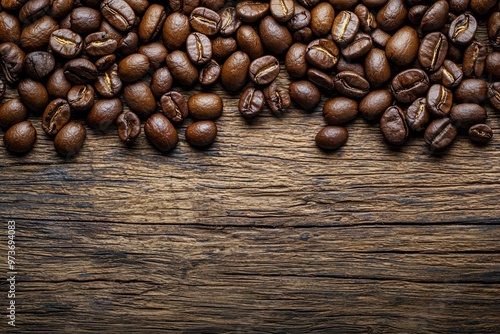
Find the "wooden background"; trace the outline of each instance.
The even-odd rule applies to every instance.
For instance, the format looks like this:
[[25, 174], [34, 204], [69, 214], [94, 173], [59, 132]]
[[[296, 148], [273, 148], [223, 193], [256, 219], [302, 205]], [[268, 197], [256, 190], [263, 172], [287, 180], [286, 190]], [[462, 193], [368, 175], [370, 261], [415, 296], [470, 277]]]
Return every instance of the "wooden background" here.
[[[152, 148], [143, 135], [132, 149], [121, 144], [114, 128], [104, 133], [89, 130], [85, 146], [77, 157], [66, 160], [57, 156], [48, 137], [42, 132], [39, 118], [31, 117], [40, 135], [34, 150], [24, 157], [15, 157], [0, 147], [0, 167], [1, 269], [6, 274], [6, 220], [16, 220], [17, 291], [16, 296], [16, 330], [27, 332], [159, 332], [213, 333], [238, 331], [260, 333], [459, 333], [500, 333], [500, 114], [490, 110], [488, 120], [496, 136], [488, 146], [475, 146], [462, 134], [447, 151], [431, 155], [421, 136], [412, 137], [406, 146], [394, 150], [384, 143], [377, 124], [369, 124], [360, 118], [348, 125], [350, 136], [347, 144], [336, 152], [323, 152], [314, 145], [314, 136], [324, 125], [320, 106], [311, 114], [293, 108], [282, 118], [272, 116], [269, 110], [249, 124], [237, 114], [237, 97], [224, 94], [218, 85], [213, 89], [225, 98], [224, 114], [217, 122], [219, 133], [216, 143], [206, 150], [193, 149], [184, 141], [184, 131], [190, 120], [179, 127], [181, 141], [175, 151], [165, 155]], [[2, 279], [1, 328], [6, 329], [7, 282]], [[284, 72], [279, 80], [288, 85]]]

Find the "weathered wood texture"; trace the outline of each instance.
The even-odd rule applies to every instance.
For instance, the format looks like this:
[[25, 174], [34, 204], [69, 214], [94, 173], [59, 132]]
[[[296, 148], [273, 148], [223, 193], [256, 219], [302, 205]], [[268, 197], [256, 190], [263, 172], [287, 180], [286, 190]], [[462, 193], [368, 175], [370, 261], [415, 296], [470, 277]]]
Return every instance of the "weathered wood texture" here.
[[[324, 125], [320, 107], [308, 114], [294, 108], [280, 119], [267, 112], [251, 123], [245, 122], [237, 113], [237, 96], [226, 95], [218, 86], [213, 89], [225, 98], [224, 114], [218, 121], [219, 135], [215, 144], [206, 150], [195, 150], [185, 143], [183, 134], [188, 122], [179, 127], [181, 144], [167, 156], [153, 149], [143, 136], [132, 149], [121, 145], [113, 129], [105, 133], [90, 131], [84, 149], [76, 158], [65, 160], [57, 156], [49, 139], [42, 132], [39, 119], [32, 117], [40, 137], [34, 150], [24, 157], [15, 157], [0, 148], [0, 200], [2, 272], [6, 273], [6, 220], [16, 219], [17, 262], [17, 330], [27, 332], [200, 332], [383, 333], [500, 333], [500, 139], [500, 114], [490, 111], [488, 121], [498, 137], [485, 147], [475, 146], [462, 134], [450, 149], [438, 155], [429, 154], [421, 136], [416, 136], [400, 149], [387, 148], [376, 126], [359, 119], [348, 126], [350, 137], [347, 145], [332, 153], [320, 151], [313, 142], [314, 135]], [[7, 288], [6, 280], [1, 280], [2, 292]], [[2, 316], [1, 328], [6, 328], [6, 317]], [[0, 302], [5, 314], [6, 297]]]

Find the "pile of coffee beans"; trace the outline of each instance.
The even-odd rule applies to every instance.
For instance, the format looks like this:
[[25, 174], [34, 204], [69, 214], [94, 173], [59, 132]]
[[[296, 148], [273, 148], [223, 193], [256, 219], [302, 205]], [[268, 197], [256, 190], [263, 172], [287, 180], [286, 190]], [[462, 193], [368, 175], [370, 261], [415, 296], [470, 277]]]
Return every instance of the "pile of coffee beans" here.
[[[209, 89], [219, 81], [225, 90], [239, 94], [238, 110], [247, 119], [257, 117], [266, 106], [276, 115], [283, 115], [292, 103], [307, 111], [317, 110], [323, 95], [329, 99], [323, 106], [324, 121], [329, 124], [316, 135], [316, 144], [323, 149], [335, 149], [346, 143], [349, 133], [344, 126], [360, 115], [370, 122], [379, 122], [381, 133], [389, 145], [403, 145], [411, 133], [423, 132], [426, 143], [434, 150], [446, 148], [460, 132], [467, 132], [472, 141], [486, 144], [492, 137], [492, 129], [485, 124], [487, 117], [485, 103], [500, 111], [500, 67], [500, 29], [500, 7], [497, 0], [273, 0], [267, 1], [169, 0], [168, 4], [146, 0], [0, 0], [0, 64], [3, 74], [0, 84], [0, 100], [6, 92], [6, 84], [17, 90], [19, 96], [0, 104], [0, 127], [5, 128], [4, 145], [11, 152], [24, 153], [33, 148], [37, 137], [36, 128], [27, 120], [29, 113], [40, 116], [42, 130], [54, 140], [55, 150], [63, 156], [73, 156], [81, 150], [87, 135], [86, 127], [103, 130], [116, 125], [119, 139], [131, 146], [140, 135], [142, 122], [146, 137], [160, 151], [167, 152], [175, 148], [179, 140], [176, 127], [189, 116], [195, 120], [185, 131], [186, 142], [197, 147], [205, 147], [213, 143], [217, 135], [216, 119], [223, 113], [223, 100]], [[289, 87], [280, 86], [277, 81], [282, 63], [292, 81]], [[486, 25], [489, 43], [483, 43], [475, 37], [480, 24]], [[176, 87], [190, 89], [199, 84], [204, 90], [187, 98]]]

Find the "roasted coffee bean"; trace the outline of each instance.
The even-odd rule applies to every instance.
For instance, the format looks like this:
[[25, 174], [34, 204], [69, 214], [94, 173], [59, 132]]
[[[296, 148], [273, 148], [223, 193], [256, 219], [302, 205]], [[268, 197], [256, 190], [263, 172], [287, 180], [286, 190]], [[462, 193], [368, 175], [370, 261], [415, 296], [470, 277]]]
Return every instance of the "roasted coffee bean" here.
[[453, 88], [457, 86], [462, 82], [463, 78], [463, 74], [462, 70], [458, 65], [453, 62], [449, 60], [445, 60], [441, 69], [442, 73], [442, 83], [445, 87], [449, 88]]
[[377, 120], [393, 102], [393, 96], [389, 91], [385, 89], [380, 90], [372, 90], [363, 98], [359, 104], [359, 111], [363, 118], [369, 121]]
[[291, 83], [289, 87], [289, 92], [290, 98], [302, 108], [307, 111], [310, 111], [316, 107], [320, 101], [321, 97], [321, 94], [319, 90], [315, 85], [310, 82], [306, 80], [299, 80]]
[[485, 61], [487, 53], [487, 49], [482, 43], [477, 41], [473, 41], [465, 50], [463, 57], [463, 62], [462, 69], [465, 76], [470, 77], [480, 77], [483, 73], [485, 65]]
[[212, 57], [212, 47], [211, 42], [207, 36], [198, 32], [194, 32], [188, 36], [186, 43], [186, 48], [187, 54], [189, 58], [194, 64], [198, 65], [202, 65], [207, 63]]
[[49, 7], [49, 11], [48, 11], [51, 17], [57, 18], [61, 18], [70, 13], [73, 7], [74, 3], [74, 1], [68, 0], [52, 0], [54, 1], [50, 1]]
[[295, 5], [293, 0], [270, 0], [270, 11], [273, 16], [277, 21], [282, 22], [288, 22], [292, 17], [294, 13], [295, 9]]
[[369, 34], [370, 33], [375, 29], [377, 28], [377, 22], [375, 18], [375, 17], [366, 6], [362, 4], [359, 4], [355, 7], [354, 12], [357, 16], [359, 19], [360, 23], [360, 27], [364, 32]]
[[425, 94], [429, 87], [429, 79], [426, 73], [422, 70], [415, 68], [411, 69], [405, 70], [396, 75], [393, 79], [391, 83], [391, 88], [393, 93], [396, 100], [402, 103], [411, 103], [417, 98]]
[[352, 12], [348, 11], [342, 11], [338, 13], [334, 20], [331, 32], [333, 41], [341, 45], [346, 45], [353, 41], [358, 31], [359, 27], [359, 20], [356, 14]]
[[178, 142], [178, 135], [177, 131], [170, 121], [166, 117], [161, 114], [156, 113], [152, 115], [146, 122], [144, 126], [144, 130], [147, 138], [158, 150], [165, 153], [172, 150], [177, 146]]
[[116, 96], [121, 90], [123, 84], [118, 74], [118, 66], [115, 64], [103, 74], [99, 75], [94, 85], [98, 93], [102, 96], [106, 98], [111, 98]]
[[20, 9], [27, 1], [28, 0], [2, 0], [0, 3], [0, 8], [2, 8], [2, 7], [7, 10], [11, 10], [11, 11]]
[[289, 92], [286, 88], [282, 87], [275, 81], [266, 87], [263, 91], [267, 104], [273, 113], [278, 116], [282, 115], [290, 106], [291, 102], [291, 98]]
[[485, 143], [489, 142], [492, 138], [493, 136], [493, 132], [491, 128], [487, 125], [485, 124], [476, 124], [469, 128], [468, 133], [471, 140], [478, 143]]
[[23, 63], [23, 68], [26, 73], [27, 74], [34, 79], [39, 80], [51, 73], [55, 67], [55, 61], [54, 56], [50, 53], [42, 51], [37, 51], [26, 54]]
[[261, 90], [257, 90], [253, 87], [248, 87], [242, 94], [239, 100], [238, 108], [241, 114], [246, 118], [252, 118], [256, 116], [261, 113], [264, 106], [266, 102], [264, 94]]
[[487, 55], [485, 62], [485, 67], [487, 72], [495, 78], [499, 78], [500, 76], [500, 52], [492, 52]]
[[32, 124], [28, 121], [22, 121], [10, 127], [5, 133], [3, 139], [5, 147], [11, 152], [16, 153], [25, 153], [31, 150], [34, 146], [36, 141], [37, 135], [36, 130]]
[[91, 56], [98, 57], [104, 56], [113, 53], [117, 48], [118, 42], [106, 33], [104, 32], [95, 32], [97, 33], [92, 33], [88, 35], [85, 39], [85, 50], [87, 54]]
[[62, 98], [66, 98], [68, 92], [72, 86], [70, 82], [65, 78], [64, 72], [62, 68], [56, 68], [47, 81], [46, 86], [47, 91], [50, 96], [55, 97]]
[[110, 24], [121, 32], [125, 32], [131, 29], [135, 25], [136, 16], [133, 10], [128, 3], [123, 0], [105, 0], [101, 3], [100, 8], [101, 12], [104, 17]]
[[387, 59], [399, 66], [407, 66], [414, 62], [415, 58], [416, 59], [419, 48], [419, 41], [418, 34], [416, 30], [409, 26], [405, 26], [397, 31], [393, 36], [389, 39], [385, 48]]
[[270, 83], [275, 80], [279, 73], [280, 69], [279, 61], [273, 56], [268, 55], [258, 58], [251, 62], [249, 69], [249, 76], [251, 80], [255, 83], [259, 85], [266, 85]]
[[74, 110], [79, 111], [84, 111], [90, 109], [94, 103], [95, 93], [94, 88], [90, 85], [79, 85], [72, 87], [69, 91], [67, 95], [67, 100], [69, 104]]
[[0, 66], [7, 82], [11, 85], [15, 85], [20, 79], [22, 73], [23, 63], [24, 58], [25, 54], [17, 45], [11, 42], [6, 42], [1, 44], [0, 45]]
[[236, 51], [238, 47], [237, 43], [235, 39], [231, 37], [225, 38], [219, 36], [212, 40], [212, 48], [213, 58], [220, 63], [227, 59], [231, 55]]
[[98, 75], [98, 71], [93, 63], [87, 59], [83, 58], [77, 58], [69, 61], [63, 66], [64, 73], [67, 79], [75, 84], [85, 84], [92, 81], [96, 79]]
[[250, 60], [247, 54], [241, 51], [237, 51], [230, 56], [222, 66], [221, 77], [221, 81], [224, 87], [228, 90], [232, 92], [239, 91], [245, 85], [247, 78], [250, 64]]
[[492, 47], [496, 50], [498, 50], [500, 46], [500, 12], [495, 12], [490, 15], [490, 16], [487, 23], [487, 34], [491, 43]]
[[84, 126], [81, 122], [75, 121], [71, 121], [62, 128], [57, 134], [54, 140], [54, 146], [56, 150], [61, 156], [66, 157], [70, 157], [76, 155], [82, 148], [86, 138], [86, 130]]
[[351, 121], [357, 117], [358, 113], [358, 103], [351, 99], [343, 97], [336, 97], [326, 102], [323, 108], [323, 115], [325, 120], [327, 124], [332, 125], [338, 125], [346, 123]]
[[497, 5], [497, 1], [493, 0], [471, 0], [470, 3], [470, 8], [475, 14], [482, 15], [486, 15], [490, 9]]
[[365, 71], [363, 65], [359, 63], [354, 63], [346, 61], [342, 56], [340, 56], [335, 68], [337, 72], [350, 71], [352, 71], [358, 74], [363, 77], [365, 77]]
[[50, 37], [49, 42], [49, 46], [52, 51], [57, 54], [65, 58], [74, 58], [78, 56], [81, 52], [83, 48], [83, 41], [82, 37], [78, 34], [68, 29], [58, 29], [53, 31]]
[[391, 68], [385, 52], [382, 49], [372, 48], [366, 57], [364, 62], [366, 77], [370, 85], [374, 87], [378, 87], [386, 83], [391, 77]]
[[293, 40], [296, 42], [305, 43], [309, 43], [313, 39], [313, 35], [312, 30], [308, 27], [306, 27], [304, 28], [294, 32], [292, 36]]
[[94, 129], [102, 130], [106, 129], [114, 123], [117, 118], [123, 111], [123, 104], [119, 98], [115, 98], [111, 99], [102, 99], [95, 102], [89, 112], [86, 121], [88, 126]]
[[199, 76], [199, 81], [202, 85], [207, 86], [209, 86], [215, 84], [219, 78], [221, 73], [221, 66], [214, 60], [212, 60], [206, 64], [200, 71]]
[[122, 33], [120, 32], [116, 29], [110, 24], [105, 20], [102, 20], [100, 26], [98, 30], [99, 31], [105, 32], [113, 38], [118, 41], [123, 37]]
[[380, 121], [380, 129], [382, 134], [384, 138], [389, 144], [394, 145], [401, 145], [405, 142], [409, 135], [409, 130], [408, 126], [406, 122], [405, 114], [399, 106], [389, 106], [383, 114]]
[[150, 115], [156, 111], [157, 105], [155, 98], [148, 84], [144, 82], [140, 81], [135, 83], [125, 86], [123, 95], [126, 103], [130, 108], [134, 112], [142, 119], [147, 119]]
[[321, 2], [314, 7], [311, 11], [311, 27], [312, 31], [316, 36], [323, 37], [330, 33], [333, 23], [335, 16], [335, 12], [333, 6], [327, 2]]
[[118, 74], [121, 80], [128, 83], [137, 81], [143, 77], [147, 72], [150, 66], [150, 63], [148, 57], [144, 55], [138, 53], [134, 53], [124, 58], [118, 65]]
[[490, 103], [497, 111], [500, 111], [500, 82], [494, 82], [489, 85], [487, 96]]
[[307, 71], [307, 77], [310, 81], [318, 86], [318, 87], [326, 89], [328, 91], [332, 91], [335, 89], [334, 85], [334, 81], [332, 76], [326, 73], [315, 68], [312, 68]]
[[120, 114], [116, 120], [118, 135], [121, 141], [131, 146], [135, 142], [139, 135], [141, 131], [141, 123], [139, 117], [134, 113], [130, 111], [125, 111]]
[[487, 113], [485, 109], [481, 106], [477, 104], [473, 103], [461, 103], [463, 104], [458, 104], [452, 107], [450, 113], [450, 118], [455, 126], [456, 128], [460, 128], [467, 129], [476, 124], [484, 123], [487, 117]]
[[406, 112], [406, 121], [410, 129], [416, 132], [420, 132], [423, 131], [430, 120], [431, 115], [427, 107], [426, 102], [426, 98], [418, 98], [409, 106]]
[[426, 35], [421, 41], [418, 53], [418, 58], [419, 62], [424, 69], [428, 71], [432, 72], [438, 69], [443, 63], [446, 57], [448, 49], [448, 43], [447, 39], [445, 35], [439, 32], [434, 32]]
[[199, 32], [208, 36], [212, 36], [218, 33], [220, 29], [221, 23], [221, 19], [219, 15], [214, 11], [207, 8], [201, 7], [196, 7], [191, 13], [189, 20], [191, 26], [195, 31]]
[[115, 54], [110, 54], [112, 55], [107, 55], [102, 57], [97, 60], [96, 59], [95, 65], [98, 71], [100, 72], [104, 72], [108, 70], [111, 66], [115, 64], [117, 58]]
[[372, 40], [370, 36], [364, 33], [358, 33], [355, 38], [353, 42], [352, 42], [341, 50], [342, 55], [347, 59], [357, 59], [367, 54], [372, 48]]
[[325, 38], [321, 38], [313, 41], [307, 46], [305, 58], [311, 65], [316, 67], [322, 70], [328, 70], [334, 67], [338, 60], [339, 52], [338, 48], [333, 41]]
[[372, 33], [371, 35], [373, 43], [378, 46], [384, 48], [385, 48], [387, 44], [391, 37], [391, 35], [381, 29], [375, 29]]
[[317, 146], [323, 149], [330, 150], [334, 150], [342, 146], [347, 142], [348, 138], [348, 132], [346, 128], [339, 126], [328, 126], [320, 130], [315, 137], [315, 141]]
[[457, 88], [454, 93], [454, 97], [460, 102], [475, 103], [480, 103], [485, 101], [487, 97], [488, 87], [487, 82], [481, 79], [464, 79], [461, 83]]
[[[385, 31], [394, 31], [402, 26], [407, 16], [408, 12], [403, 0], [388, 0], [383, 6], [377, 13], [376, 19], [380, 28]], [[366, 5], [368, 3], [363, 3]]]
[[297, 2], [306, 7], [312, 7], [317, 6], [320, 1], [321, 0], [297, 0], [299, 1]]
[[205, 147], [210, 145], [214, 142], [217, 135], [217, 129], [216, 125], [213, 121], [207, 120], [198, 121], [191, 124], [186, 128], [185, 135], [186, 140], [190, 145], [198, 147]]
[[148, 43], [154, 40], [159, 34], [162, 29], [167, 16], [165, 10], [164, 6], [157, 4], [151, 4], [146, 11], [143, 16], [138, 29], [138, 35], [140, 39], [143, 43]]
[[23, 28], [20, 39], [20, 45], [23, 50], [27, 52], [40, 50], [44, 50], [48, 44], [51, 36], [52, 32], [58, 29], [58, 23], [53, 19], [49, 16], [45, 15], [29, 25]]
[[169, 70], [175, 80], [180, 84], [187, 87], [191, 87], [197, 82], [199, 74], [196, 68], [190, 61], [188, 55], [184, 52], [176, 50], [166, 56], [166, 63]]
[[184, 96], [178, 92], [173, 91], [166, 93], [161, 97], [160, 103], [164, 114], [172, 121], [177, 123], [183, 121], [187, 117], [189, 113], [188, 106], [187, 102]]
[[147, 56], [150, 62], [150, 69], [155, 70], [161, 67], [165, 63], [168, 52], [163, 44], [159, 42], [154, 42], [149, 44], [140, 46], [137, 52], [146, 56]]
[[[408, 20], [415, 26], [420, 26], [422, 19], [426, 13], [429, 8], [429, 6], [425, 5], [416, 5], [412, 7], [411, 7], [409, 11], [408, 12]], [[426, 23], [428, 24], [428, 20]]]
[[9, 42], [18, 43], [20, 39], [21, 33], [21, 24], [16, 16], [11, 14], [6, 11], [0, 11], [0, 43]]
[[451, 91], [445, 87], [439, 84], [435, 84], [430, 87], [427, 93], [426, 100], [426, 106], [429, 112], [434, 115], [438, 117], [443, 117], [448, 115], [450, 111], [453, 101], [453, 95]]
[[455, 138], [457, 134], [457, 130], [454, 126], [449, 118], [441, 118], [433, 121], [427, 128], [424, 135], [425, 142], [429, 145], [432, 150], [437, 150], [442, 149], [450, 145]]
[[357, 98], [361, 98], [365, 96], [369, 92], [370, 88], [369, 82], [357, 73], [352, 71], [344, 71], [337, 74], [334, 79], [334, 85], [336, 90], [343, 95], [348, 97]]
[[248, 25], [242, 25], [238, 30], [236, 35], [236, 39], [237, 43], [241, 50], [246, 53], [252, 60], [261, 57], [265, 55], [264, 50], [262, 42], [258, 34], [254, 28]]
[[180, 13], [174, 12], [167, 17], [163, 26], [162, 33], [162, 37], [163, 42], [168, 49], [172, 50], [176, 50], [181, 48], [185, 43], [191, 31], [190, 32], [189, 18], [185, 15]]
[[188, 101], [188, 109], [191, 115], [195, 118], [200, 120], [213, 119], [218, 118], [222, 114], [223, 108], [223, 102], [221, 98], [217, 95], [212, 93], [198, 93], [191, 96]]
[[173, 79], [170, 72], [167, 67], [162, 67], [155, 71], [152, 76], [150, 84], [153, 95], [157, 98], [161, 97], [164, 94], [170, 91], [172, 87], [173, 83]]
[[224, 5], [226, 1], [224, 0], [201, 0], [200, 3], [200, 5], [216, 11], [220, 10]]
[[25, 120], [28, 116], [28, 110], [19, 98], [14, 98], [0, 105], [0, 127], [4, 128], [8, 128], [16, 124]]
[[309, 27], [311, 22], [311, 14], [309, 10], [308, 10], [304, 7], [298, 4], [295, 4], [293, 14], [290, 20], [286, 24], [288, 29], [295, 32], [296, 31]]
[[70, 121], [71, 111], [68, 101], [59, 98], [54, 100], [48, 104], [42, 117], [42, 130], [49, 135], [55, 135]]
[[451, 23], [448, 34], [448, 38], [455, 44], [459, 46], [463, 45], [467, 45], [471, 43], [475, 36], [477, 28], [477, 22], [475, 18], [471, 14], [465, 13], [460, 15]]
[[124, 0], [127, 2], [137, 15], [141, 16], [141, 15], [145, 14], [145, 13], [150, 5], [148, 0]]
[[305, 44], [299, 43], [294, 43], [289, 49], [286, 55], [285, 60], [285, 67], [288, 73], [292, 77], [299, 78], [305, 76], [308, 69], [306, 57], [306, 53], [307, 47]]
[[272, 16], [266, 16], [260, 21], [259, 28], [259, 32], [262, 42], [266, 48], [270, 51], [275, 54], [281, 55], [286, 53], [293, 42], [292, 36], [291, 35], [287, 28], [278, 23]]
[[461, 14], [466, 11], [469, 6], [470, 2], [470, 0], [449, 0], [450, 11], [458, 15], [459, 14]]
[[449, 6], [448, 2], [444, 0], [439, 0], [431, 5], [424, 15], [421, 21], [420, 27], [424, 32], [437, 31], [441, 29], [445, 24], [448, 20]]
[[182, 12], [183, 13], [187, 15], [189, 15], [194, 9], [200, 5], [200, 1], [198, 0], [169, 0], [170, 8], [174, 11]]
[[69, 27], [60, 26], [63, 28], [69, 28], [75, 32], [79, 34], [85, 35], [94, 32], [98, 31], [102, 19], [100, 11], [87, 7], [78, 7], [74, 8], [68, 16], [69, 18]]
[[25, 78], [19, 82], [18, 87], [17, 86], [19, 96], [24, 104], [32, 111], [38, 114], [44, 111], [49, 102], [48, 94], [45, 86], [41, 83], [28, 78]]
[[132, 31], [130, 31], [118, 41], [118, 45], [117, 49], [123, 56], [127, 56], [137, 52], [137, 51], [139, 47], [139, 39], [138, 34]]
[[235, 33], [241, 25], [242, 23], [237, 14], [235, 7], [226, 7], [220, 11], [219, 15], [221, 19], [221, 25], [219, 33], [223, 36], [229, 36]]
[[268, 14], [269, 10], [269, 3], [253, 1], [242, 1], [237, 3], [236, 7], [236, 12], [238, 16], [244, 22], [251, 23], [256, 22]]

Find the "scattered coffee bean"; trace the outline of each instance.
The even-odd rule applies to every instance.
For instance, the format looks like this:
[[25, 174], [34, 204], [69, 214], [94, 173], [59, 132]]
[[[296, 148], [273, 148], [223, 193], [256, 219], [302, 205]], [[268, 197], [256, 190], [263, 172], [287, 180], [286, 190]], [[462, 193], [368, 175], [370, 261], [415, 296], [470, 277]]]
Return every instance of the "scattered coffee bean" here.
[[427, 107], [427, 103], [426, 98], [418, 98], [410, 105], [406, 111], [406, 120], [408, 125], [410, 129], [416, 132], [420, 132], [424, 130], [430, 120], [431, 115]]
[[299, 80], [301, 81], [296, 81], [290, 84], [289, 89], [289, 94], [292, 100], [305, 110], [310, 111], [315, 108], [320, 101], [321, 97], [321, 93], [317, 87], [309, 81], [303, 80]]
[[188, 143], [194, 146], [199, 147], [205, 147], [210, 145], [214, 142], [217, 135], [217, 129], [216, 125], [213, 121], [207, 120], [201, 120], [193, 123], [186, 128], [185, 136]]
[[83, 124], [77, 121], [71, 121], [62, 128], [57, 134], [54, 140], [54, 146], [56, 150], [61, 156], [66, 157], [71, 157], [77, 154], [81, 149], [85, 141], [86, 137], [86, 130]]
[[268, 55], [256, 59], [250, 63], [249, 70], [249, 76], [251, 80], [255, 83], [259, 85], [265, 85], [270, 83], [275, 80], [279, 73], [280, 69], [280, 65], [278, 60], [273, 56]]
[[357, 117], [358, 111], [358, 103], [351, 99], [343, 97], [336, 97], [326, 102], [323, 108], [323, 115], [327, 124], [332, 125], [340, 125], [351, 121]]
[[29, 151], [33, 148], [36, 141], [37, 135], [36, 130], [30, 121], [22, 121], [10, 127], [5, 133], [3, 139], [5, 147], [11, 152], [16, 153], [25, 153]]
[[206, 120], [218, 118], [222, 114], [223, 108], [223, 103], [222, 99], [218, 95], [211, 93], [198, 93], [191, 96], [188, 101], [188, 109], [191, 115], [195, 118], [199, 120]]
[[381, 118], [380, 123], [380, 129], [382, 134], [387, 142], [392, 145], [401, 145], [405, 142], [409, 135], [409, 129], [406, 120], [405, 115], [401, 108], [397, 106], [391, 106], [384, 112]]
[[347, 142], [348, 138], [348, 132], [346, 128], [339, 126], [327, 126], [318, 132], [315, 138], [316, 145], [321, 148], [328, 150], [334, 150], [342, 146]]
[[342, 94], [348, 97], [357, 98], [361, 98], [367, 95], [370, 89], [370, 86], [367, 80], [357, 73], [352, 71], [342, 71], [335, 76], [334, 81], [334, 85], [336, 90]]
[[374, 90], [370, 92], [363, 98], [359, 104], [359, 112], [361, 113], [362, 117], [369, 121], [372, 121], [380, 118], [387, 108], [391, 105], [393, 101], [393, 97], [389, 90], [385, 89], [379, 90]]
[[282, 115], [290, 106], [291, 102], [291, 98], [289, 92], [290, 91], [282, 87], [275, 81], [266, 87], [263, 91], [267, 104], [273, 113], [278, 116]]
[[239, 100], [238, 108], [240, 112], [244, 117], [248, 118], [252, 118], [260, 114], [266, 102], [263, 92], [259, 90], [257, 90], [253, 87], [248, 87], [242, 94]]
[[58, 98], [49, 103], [42, 117], [42, 130], [49, 135], [56, 135], [70, 120], [71, 112], [69, 103], [66, 100]]
[[7, 129], [14, 125], [23, 121], [28, 117], [28, 110], [22, 102], [20, 98], [15, 98], [7, 101], [0, 105], [0, 127]]
[[157, 107], [157, 103], [155, 98], [148, 84], [142, 81], [141, 81], [128, 85], [124, 87], [123, 95], [126, 103], [134, 113], [135, 113], [142, 119], [146, 119], [155, 112]]
[[442, 149], [448, 146], [452, 143], [455, 138], [457, 134], [457, 130], [449, 118], [441, 118], [433, 121], [427, 128], [424, 135], [425, 142], [429, 145], [432, 150], [437, 150]]
[[69, 104], [74, 110], [79, 111], [84, 111], [90, 109], [94, 103], [95, 93], [94, 88], [90, 85], [78, 85], [72, 87], [69, 91], [67, 95], [67, 100]]
[[172, 150], [177, 146], [178, 142], [178, 135], [177, 131], [170, 121], [166, 117], [161, 114], [155, 113], [145, 122], [144, 129], [146, 136], [153, 145], [160, 151], [165, 153]]
[[452, 106], [453, 100], [453, 95], [451, 91], [445, 87], [439, 84], [435, 84], [430, 87], [427, 93], [426, 100], [426, 105], [429, 112], [434, 115], [438, 117], [443, 117], [448, 115]]
[[488, 84], [484, 80], [480, 79], [464, 79], [461, 83], [456, 89], [454, 93], [454, 97], [460, 102], [471, 103], [480, 103], [485, 101], [487, 97], [488, 88]]
[[171, 121], [176, 122], [181, 122], [188, 116], [189, 112], [187, 101], [183, 95], [178, 92], [173, 91], [166, 93], [162, 96], [160, 101], [163, 112]]
[[116, 120], [117, 127], [120, 140], [129, 145], [134, 144], [141, 131], [141, 123], [139, 117], [131, 111], [126, 111], [121, 113]]
[[87, 116], [86, 122], [88, 126], [94, 129], [102, 130], [106, 129], [114, 123], [117, 118], [123, 111], [123, 105], [120, 99], [116, 98], [111, 99], [102, 99], [95, 102], [92, 107]]
[[484, 123], [487, 117], [487, 113], [485, 109], [479, 105], [474, 103], [464, 103], [455, 105], [451, 108], [450, 117], [454, 124], [456, 128], [462, 128], [467, 129], [476, 124]]
[[479, 143], [485, 143], [489, 142], [492, 138], [493, 136], [493, 132], [491, 128], [487, 125], [485, 124], [478, 124], [471, 126], [468, 131], [469, 137], [472, 141]]

